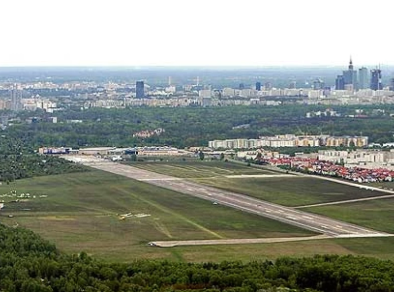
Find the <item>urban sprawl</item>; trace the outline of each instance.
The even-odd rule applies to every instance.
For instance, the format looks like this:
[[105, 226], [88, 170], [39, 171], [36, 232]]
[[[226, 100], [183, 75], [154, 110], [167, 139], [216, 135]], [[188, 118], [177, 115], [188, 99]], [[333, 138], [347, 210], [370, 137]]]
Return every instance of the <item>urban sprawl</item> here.
[[294, 80], [285, 87], [274, 87], [270, 81], [264, 82], [258, 81], [252, 86], [246, 86], [241, 82], [237, 88], [224, 87], [214, 88], [208, 84], [200, 84], [199, 77], [194, 80], [193, 84], [174, 84], [169, 76], [167, 86], [157, 86], [149, 85], [149, 80], [141, 80], [126, 82], [108, 82], [78, 81], [62, 82], [43, 81], [20, 83], [4, 82], [0, 83], [0, 110], [9, 109], [14, 111], [43, 109], [48, 112], [54, 112], [62, 109], [67, 106], [78, 106], [85, 109], [94, 107], [109, 108], [121, 108], [143, 106], [166, 106], [171, 107], [194, 106], [262, 105], [276, 106], [285, 103], [336, 105], [367, 104], [394, 104], [394, 78], [390, 79], [390, 84], [386, 85], [382, 84], [382, 70], [378, 68], [370, 70], [365, 67], [355, 70], [351, 59], [347, 69], [335, 78], [335, 86], [328, 86], [321, 78], [316, 78], [310, 83], [299, 86]]

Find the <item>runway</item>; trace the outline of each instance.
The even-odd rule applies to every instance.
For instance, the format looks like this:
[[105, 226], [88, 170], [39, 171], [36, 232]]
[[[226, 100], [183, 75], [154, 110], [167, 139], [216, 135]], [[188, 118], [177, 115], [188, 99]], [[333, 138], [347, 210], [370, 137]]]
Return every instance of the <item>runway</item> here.
[[346, 237], [384, 237], [392, 235], [345, 222], [291, 208], [276, 204], [253, 198], [248, 196], [211, 187], [182, 179], [169, 176], [141, 169], [127, 165], [96, 159], [93, 160], [83, 160], [79, 162], [89, 166], [98, 169], [127, 177], [161, 187], [179, 192], [210, 201], [214, 203], [226, 206], [296, 226], [329, 236], [341, 238]]

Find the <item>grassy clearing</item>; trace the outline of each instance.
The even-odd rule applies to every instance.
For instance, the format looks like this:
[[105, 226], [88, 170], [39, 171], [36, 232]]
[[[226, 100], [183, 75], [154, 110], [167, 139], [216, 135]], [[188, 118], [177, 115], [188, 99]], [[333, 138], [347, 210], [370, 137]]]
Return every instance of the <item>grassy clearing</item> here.
[[352, 239], [343, 239], [315, 240], [302, 242], [280, 243], [257, 244], [241, 245], [215, 246], [185, 247], [177, 247], [170, 250], [175, 254], [181, 255], [183, 261], [203, 262], [213, 260], [217, 261], [234, 260], [250, 261], [257, 260], [275, 259], [279, 256], [306, 257], [318, 254], [337, 254], [341, 255], [350, 254], [367, 256], [380, 258], [394, 260], [394, 252], [392, 247], [394, 243], [394, 238], [356, 238]]
[[257, 198], [287, 206], [301, 206], [305, 205], [346, 200], [382, 195], [383, 193], [357, 188], [319, 179], [311, 177], [303, 177], [295, 176], [293, 177], [278, 177], [256, 178], [217, 178], [213, 179], [209, 178], [195, 179], [195, 181], [223, 189], [249, 195]]
[[[6, 201], [4, 209], [0, 211], [0, 222], [13, 226], [19, 225], [33, 230], [54, 243], [67, 252], [77, 252], [84, 250], [101, 258], [126, 261], [138, 258], [165, 258], [178, 260], [183, 257], [182, 251], [174, 253], [171, 249], [161, 249], [148, 247], [146, 243], [150, 241], [165, 240], [272, 237], [309, 236], [312, 232], [239, 211], [185, 195], [101, 171], [93, 171], [82, 174], [69, 174], [21, 180], [11, 184], [0, 186], [0, 194], [9, 193], [12, 189], [19, 193], [29, 193], [37, 197], [11, 204], [10, 198], [1, 198]], [[142, 218], [132, 217], [121, 221], [117, 215], [126, 213], [139, 214], [147, 214], [151, 216]], [[228, 247], [222, 246], [223, 251]], [[7, 217], [12, 214], [12, 218]]]
[[377, 200], [365, 201], [338, 205], [315, 207], [302, 209], [306, 211], [324, 215], [341, 220], [382, 231], [390, 233], [394, 233], [394, 199], [381, 199]]
[[189, 160], [183, 161], [178, 161], [161, 162], [159, 161], [151, 162], [135, 162], [130, 165], [163, 174], [184, 178], [196, 178], [219, 177], [230, 175], [234, 175], [277, 174], [277, 173], [269, 170], [250, 167], [245, 165], [221, 161], [209, 161]]

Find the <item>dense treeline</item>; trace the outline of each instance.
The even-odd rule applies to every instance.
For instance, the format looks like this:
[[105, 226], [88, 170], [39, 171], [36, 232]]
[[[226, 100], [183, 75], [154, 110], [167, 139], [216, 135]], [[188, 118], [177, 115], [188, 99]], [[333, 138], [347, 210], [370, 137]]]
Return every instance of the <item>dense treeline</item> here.
[[45, 175], [59, 174], [66, 173], [88, 171], [88, 168], [78, 164], [53, 156], [46, 156], [35, 153], [19, 139], [11, 138], [6, 136], [0, 137], [0, 181], [7, 182], [13, 181], [19, 179]]
[[43, 240], [32, 232], [19, 228], [10, 228], [0, 224], [0, 291], [7, 291], [193, 291], [319, 291], [391, 291], [394, 286], [394, 263], [371, 258], [348, 256], [316, 256], [312, 258], [280, 258], [274, 262], [270, 261], [245, 263], [239, 262], [205, 263], [182, 263], [178, 262], [141, 260], [130, 263], [107, 263], [96, 260], [83, 252], [78, 255], [67, 255], [62, 253], [53, 245]]
[[[326, 111], [327, 106], [285, 105], [281, 106], [254, 106], [202, 107], [169, 108], [145, 107], [122, 109], [106, 109], [94, 108], [87, 110], [70, 110], [56, 113], [60, 122], [56, 124], [41, 121], [27, 125], [15, 125], [6, 130], [9, 134], [28, 142], [37, 147], [45, 145], [78, 147], [91, 146], [109, 146], [158, 145], [172, 145], [177, 147], [198, 146], [207, 145], [209, 140], [233, 138], [256, 138], [262, 135], [273, 135], [289, 133], [298, 134], [362, 135], [370, 136], [370, 141], [381, 143], [392, 141], [393, 137], [394, 118], [390, 114], [394, 113], [394, 105], [368, 106], [336, 106], [332, 108], [342, 115], [338, 117], [329, 116], [310, 118], [306, 118], [306, 112]], [[153, 130], [157, 128], [165, 128], [165, 133], [144, 139], [133, 137], [134, 133], [143, 130]], [[52, 114], [37, 111], [36, 115], [44, 119]], [[33, 114], [27, 112], [22, 112], [22, 120]], [[83, 123], [66, 123], [67, 120], [81, 120]], [[362, 116], [354, 117], [356, 113], [362, 112]], [[344, 117], [351, 114], [353, 117]]]

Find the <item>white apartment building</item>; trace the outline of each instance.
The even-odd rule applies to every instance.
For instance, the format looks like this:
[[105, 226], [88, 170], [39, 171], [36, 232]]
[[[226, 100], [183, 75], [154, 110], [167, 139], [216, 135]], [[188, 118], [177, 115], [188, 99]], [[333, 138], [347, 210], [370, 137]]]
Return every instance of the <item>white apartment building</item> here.
[[324, 150], [318, 151], [318, 159], [335, 163], [344, 163], [344, 167], [359, 167], [371, 169], [384, 168], [394, 170], [394, 150], [386, 151], [366, 149], [358, 149], [358, 150], [347, 152], [349, 151], [344, 151]]

